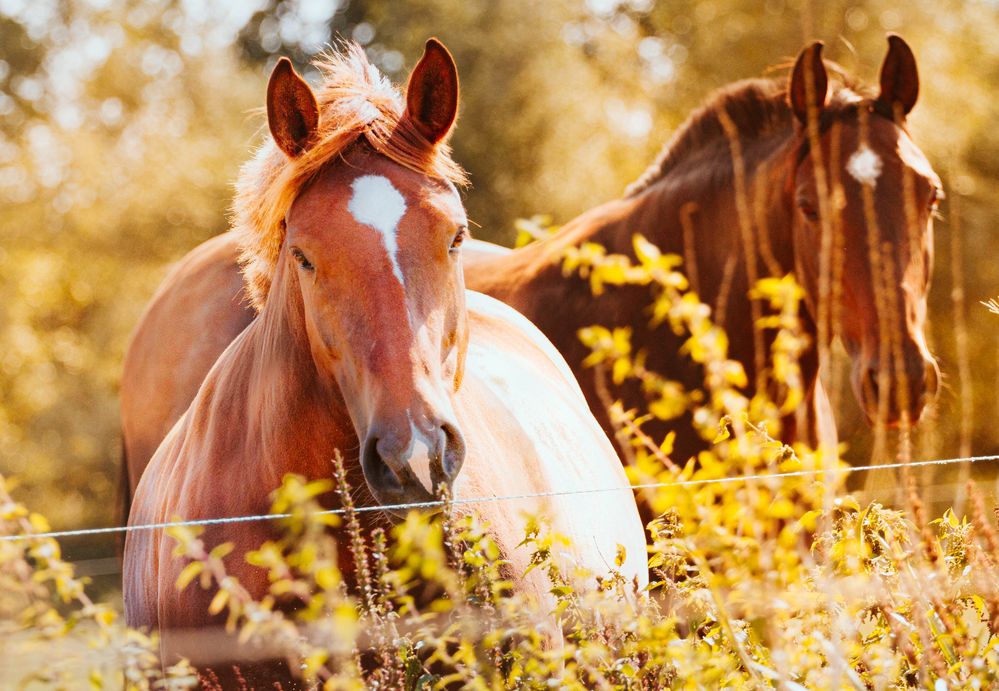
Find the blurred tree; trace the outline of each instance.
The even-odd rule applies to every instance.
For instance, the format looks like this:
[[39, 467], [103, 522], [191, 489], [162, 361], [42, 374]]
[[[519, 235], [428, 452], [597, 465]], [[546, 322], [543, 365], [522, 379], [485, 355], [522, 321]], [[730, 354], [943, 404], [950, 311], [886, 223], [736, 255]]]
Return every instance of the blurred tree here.
[[13, 130], [18, 135], [0, 148], [0, 197], [3, 201], [0, 255], [0, 423], [0, 470], [23, 481], [30, 499], [49, 510], [57, 526], [110, 522], [118, 454], [116, 389], [126, 337], [169, 261], [205, 237], [224, 229], [230, 182], [245, 156], [253, 125], [244, 118], [248, 108], [259, 104], [260, 80], [240, 67], [228, 45], [200, 47], [194, 57], [174, 2], [154, 6], [115, 2], [100, 10], [83, 6], [52, 14], [41, 4], [25, 4], [0, 22], [4, 35], [22, 35], [20, 53], [4, 51], [3, 61], [22, 66], [8, 81], [0, 98], [17, 99]]

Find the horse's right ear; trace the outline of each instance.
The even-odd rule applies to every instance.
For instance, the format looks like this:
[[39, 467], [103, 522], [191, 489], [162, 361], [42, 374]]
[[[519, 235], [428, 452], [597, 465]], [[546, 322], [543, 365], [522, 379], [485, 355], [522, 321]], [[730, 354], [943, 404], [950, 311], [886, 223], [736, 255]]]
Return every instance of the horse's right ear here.
[[823, 42], [816, 41], [803, 49], [797, 58], [791, 76], [788, 89], [788, 101], [797, 119], [804, 124], [808, 123], [809, 96], [814, 99], [815, 113], [816, 117], [820, 114], [826, 103], [828, 83], [827, 73], [821, 57]]
[[903, 117], [911, 111], [917, 100], [919, 92], [919, 80], [916, 60], [910, 46], [897, 34], [888, 34], [889, 50], [883, 63], [880, 74], [880, 93], [876, 101], [894, 116], [896, 104], [900, 109]]
[[297, 74], [288, 58], [282, 56], [275, 66], [270, 77], [267, 89], [267, 107], [268, 125], [275, 142], [284, 153], [293, 158], [307, 150], [318, 127], [319, 121], [319, 106], [309, 85]]
[[452, 127], [457, 116], [459, 93], [457, 69], [453, 58], [445, 46], [435, 38], [429, 38], [426, 43], [423, 56], [410, 75], [406, 91], [407, 110], [406, 115], [419, 132], [430, 144], [434, 144], [446, 138]]

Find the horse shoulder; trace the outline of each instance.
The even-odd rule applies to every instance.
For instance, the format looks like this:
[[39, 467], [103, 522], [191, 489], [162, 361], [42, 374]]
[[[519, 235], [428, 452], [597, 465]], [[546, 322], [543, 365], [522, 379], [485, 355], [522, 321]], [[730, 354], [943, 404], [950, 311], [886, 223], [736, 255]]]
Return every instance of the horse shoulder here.
[[184, 421], [183, 417], [174, 427], [153, 456], [145, 473], [139, 479], [134, 493], [128, 518], [129, 532], [126, 537], [123, 555], [123, 596], [126, 620], [129, 626], [142, 629], [155, 630], [159, 628], [158, 606], [161, 575], [160, 570], [160, 549], [162, 541], [162, 530], [142, 527], [163, 522], [169, 509], [163, 505], [164, 493], [170, 497], [161, 466], [168, 466], [175, 455], [175, 440]]
[[159, 617], [155, 612], [156, 602], [162, 600], [164, 586], [169, 590], [183, 565], [169, 557], [173, 542], [166, 538], [162, 530], [133, 530], [138, 526], [165, 522], [179, 518], [183, 520], [214, 518], [224, 515], [234, 507], [226, 506], [241, 494], [234, 490], [231, 473], [222, 472], [216, 458], [218, 449], [210, 430], [217, 425], [218, 407], [228, 408], [230, 416], [233, 408], [225, 396], [218, 396], [219, 381], [224, 378], [226, 363], [221, 361], [205, 380], [190, 407], [174, 424], [153, 455], [137, 483], [128, 522], [133, 529], [126, 539], [123, 564], [126, 603], [129, 621], [158, 621]]
[[[272, 486], [265, 481], [247, 483], [241, 476], [239, 464], [233, 462], [238, 453], [224, 459], [218, 457], [219, 449], [206, 442], [205, 429], [215, 423], [195, 405], [171, 430], [140, 480], [129, 521], [132, 527], [176, 520], [197, 520], [266, 513], [268, 506], [267, 492], [259, 488]], [[127, 620], [130, 625], [169, 630], [197, 627], [218, 622], [218, 618], [206, 614], [214, 590], [204, 591], [194, 583], [183, 591], [177, 591], [176, 582], [187, 561], [173, 557], [175, 542], [161, 529], [132, 531], [126, 543], [124, 562], [124, 593]], [[235, 577], [257, 598], [265, 594], [266, 586], [260, 574], [243, 561], [242, 554], [258, 547], [268, 536], [269, 525], [264, 522], [259, 525], [217, 525], [206, 528], [199, 538], [208, 550], [224, 542], [233, 542], [237, 547], [226, 561], [227, 573]], [[177, 654], [177, 646], [164, 640], [164, 650]], [[188, 658], [192, 651], [182, 651]]]

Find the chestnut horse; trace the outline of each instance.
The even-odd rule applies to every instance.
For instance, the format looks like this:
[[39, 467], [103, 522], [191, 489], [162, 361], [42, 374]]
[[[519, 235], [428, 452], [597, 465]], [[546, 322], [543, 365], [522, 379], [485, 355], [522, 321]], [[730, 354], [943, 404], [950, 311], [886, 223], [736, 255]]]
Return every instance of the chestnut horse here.
[[[552, 529], [571, 538], [563, 563], [601, 573], [613, 564], [618, 544], [628, 550], [623, 574], [640, 586], [646, 581], [644, 532], [624, 472], [563, 359], [537, 329], [505, 304], [464, 289], [461, 254], [468, 223], [455, 185], [464, 178], [444, 144], [458, 109], [458, 77], [451, 55], [432, 38], [410, 77], [404, 104], [356, 47], [319, 65], [327, 78], [317, 97], [284, 59], [274, 68], [267, 91], [268, 122], [273, 138], [241, 173], [233, 222], [241, 243], [248, 289], [259, 314], [218, 358], [186, 411], [157, 450], [136, 489], [128, 524], [267, 513], [270, 495], [287, 472], [314, 479], [331, 477], [333, 454], [342, 451], [359, 505], [380, 506], [432, 500], [441, 484], [461, 498], [549, 493], [547, 497], [460, 505], [482, 517], [509, 566], [512, 587], [551, 607], [550, 585], [537, 570], [526, 573], [530, 554], [517, 548], [524, 535], [518, 514], [526, 510], [547, 518]], [[170, 663], [182, 655], [223, 675], [242, 655], [234, 641], [209, 647], [191, 643], [185, 633], [223, 624], [207, 611], [214, 592], [192, 587], [180, 593], [174, 584], [184, 564], [170, 556], [174, 544], [159, 529], [129, 532], [124, 549], [124, 599], [128, 624], [160, 631], [163, 662]], [[258, 599], [268, 592], [268, 573], [248, 565], [243, 555], [273, 536], [273, 525], [266, 521], [211, 526], [203, 535], [207, 545], [234, 543], [226, 568]], [[240, 672], [253, 685], [292, 678], [280, 663], [244, 662]], [[619, 488], [599, 494], [550, 496], [593, 487]], [[389, 514], [364, 513], [367, 530]], [[231, 285], [219, 294], [231, 299]]]

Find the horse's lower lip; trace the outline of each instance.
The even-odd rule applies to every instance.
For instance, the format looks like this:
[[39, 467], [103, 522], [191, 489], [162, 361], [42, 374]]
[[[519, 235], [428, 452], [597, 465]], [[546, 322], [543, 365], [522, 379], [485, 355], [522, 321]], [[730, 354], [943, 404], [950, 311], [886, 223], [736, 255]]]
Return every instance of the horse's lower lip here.
[[441, 511], [441, 507], [422, 507], [418, 508], [405, 509], [393, 508], [387, 508], [383, 510], [383, 513], [394, 519], [401, 521], [406, 519], [407, 515], [412, 511], [416, 511], [428, 515], [435, 515]]
[[418, 511], [424, 513], [433, 514], [438, 512], [442, 509], [437, 498], [425, 492], [416, 492], [412, 494], [407, 494], [399, 492], [383, 492], [369, 486], [370, 492], [384, 514], [404, 519], [410, 511]]

